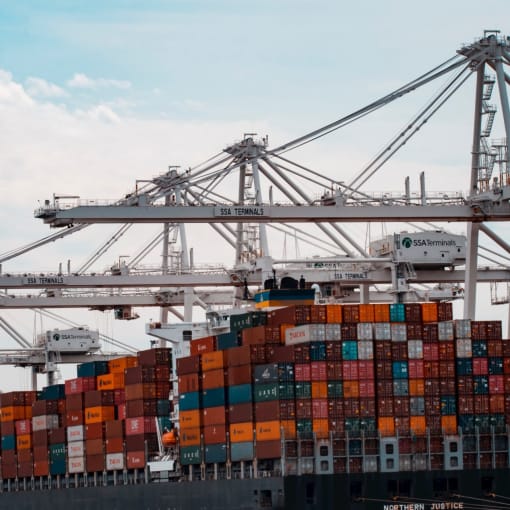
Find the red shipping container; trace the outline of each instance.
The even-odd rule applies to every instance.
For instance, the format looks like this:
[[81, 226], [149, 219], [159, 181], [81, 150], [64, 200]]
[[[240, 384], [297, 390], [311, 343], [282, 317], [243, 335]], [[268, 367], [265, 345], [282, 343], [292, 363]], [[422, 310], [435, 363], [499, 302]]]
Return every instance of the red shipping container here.
[[79, 394], [75, 394], [69, 395], [66, 396], [65, 403], [66, 411], [83, 411], [84, 405], [83, 399], [83, 395], [84, 394], [80, 393]]
[[440, 394], [443, 396], [451, 395], [455, 395], [456, 391], [455, 384], [456, 380], [453, 378], [449, 378], [445, 379], [440, 379]]
[[135, 435], [149, 433], [153, 433], [157, 432], [156, 428], [156, 424], [155, 417], [149, 417], [136, 417], [126, 418], [125, 423], [125, 430], [126, 436], [131, 435]]
[[419, 359], [409, 359], [408, 362], [408, 374], [410, 379], [420, 379], [424, 378], [424, 364], [423, 360]]
[[454, 341], [442, 341], [438, 343], [439, 347], [439, 359], [442, 360], [453, 360], [455, 357], [455, 345]]
[[296, 399], [296, 419], [312, 419], [312, 400], [308, 399]]
[[375, 397], [375, 381], [372, 379], [368, 380], [360, 380], [359, 383], [359, 392], [360, 398]]
[[47, 460], [35, 460], [34, 463], [34, 476], [38, 477], [47, 476], [49, 475], [49, 461]]
[[312, 419], [324, 419], [328, 418], [328, 399], [315, 399], [312, 403]]
[[376, 403], [375, 398], [360, 398], [359, 403], [360, 401], [360, 416], [363, 417], [375, 417], [376, 415]]
[[499, 339], [489, 339], [487, 344], [488, 348], [487, 352], [489, 357], [502, 357], [503, 355], [503, 340]]
[[384, 361], [377, 361], [375, 365], [376, 377], [377, 380], [388, 379], [392, 378], [393, 372], [393, 367], [392, 362]]
[[312, 361], [310, 364], [311, 381], [323, 381], [327, 380], [327, 376], [326, 363], [325, 361]]
[[359, 417], [360, 413], [360, 403], [359, 398], [343, 398], [343, 413], [345, 417]]
[[252, 379], [252, 373], [251, 364], [244, 364], [246, 365], [233, 366], [228, 368], [227, 375], [227, 381], [229, 386], [231, 386], [251, 383]]
[[367, 380], [374, 379], [374, 364], [372, 360], [359, 360], [358, 363], [358, 370], [359, 378]]
[[65, 415], [65, 423], [66, 427], [77, 425], [82, 425], [84, 422], [84, 416], [83, 411], [67, 411]]
[[459, 415], [468, 414], [474, 414], [474, 403], [472, 395], [467, 395], [463, 396], [459, 395], [458, 400], [458, 411]]
[[472, 361], [473, 371], [473, 375], [484, 375], [488, 374], [488, 358], [484, 357], [482, 358], [473, 358]]
[[310, 381], [311, 379], [311, 367], [309, 363], [296, 363], [294, 368], [295, 380], [300, 382], [305, 381]]
[[107, 438], [105, 442], [105, 445], [106, 453], [122, 453], [123, 451], [124, 441], [122, 437], [114, 437], [112, 438]]
[[378, 379], [376, 383], [377, 385], [377, 395], [379, 398], [388, 397], [392, 397], [393, 395], [393, 380], [391, 379]]
[[205, 426], [203, 430], [204, 444], [211, 444], [226, 443], [226, 424], [218, 424], [216, 425]]
[[497, 395], [506, 393], [505, 392], [504, 385], [504, 376], [502, 375], [489, 375], [489, 393], [492, 394], [497, 394]]
[[225, 367], [232, 367], [242, 365], [249, 365], [251, 361], [251, 349], [249, 345], [241, 346], [229, 348], [224, 351], [225, 361]]
[[329, 418], [333, 418], [337, 419], [345, 417], [344, 416], [344, 411], [343, 400], [341, 399], [328, 399], [328, 414]]
[[200, 381], [198, 373], [189, 374], [179, 375], [178, 379], [178, 383], [179, 393], [188, 393], [193, 392], [200, 391]]
[[[439, 378], [441, 374], [440, 373], [440, 362], [438, 361], [424, 361], [424, 378]], [[446, 374], [443, 375], [446, 376]]]
[[15, 422], [15, 425], [16, 435], [20, 435], [29, 434], [32, 432], [31, 421], [30, 419], [27, 419], [23, 420], [19, 420]]
[[130, 451], [126, 452], [126, 464], [128, 469], [144, 469], [146, 461], [145, 457], [145, 453], [142, 449], [142, 451]]
[[395, 416], [405, 417], [410, 415], [410, 405], [409, 398], [407, 397], [394, 397], [394, 412]]
[[343, 361], [342, 364], [343, 379], [346, 380], [357, 381], [359, 378], [359, 370], [358, 361]]
[[265, 330], [265, 326], [258, 326], [244, 329], [241, 331], [242, 339], [242, 344], [243, 346], [260, 344], [264, 344], [266, 340]]
[[218, 406], [216, 407], [207, 407], [202, 410], [203, 424], [205, 426], [224, 424], [226, 423], [226, 412], [224, 406]]
[[104, 421], [99, 423], [93, 423], [85, 425], [85, 439], [97, 439], [104, 438], [105, 426]]
[[68, 396], [69, 395], [83, 393], [87, 391], [92, 391], [96, 390], [96, 378], [93, 376], [89, 376], [85, 377], [81, 377], [65, 381], [65, 395]]
[[241, 423], [246, 422], [253, 421], [253, 407], [251, 403], [244, 403], [240, 404], [230, 405], [229, 410], [229, 419], [230, 423]]
[[214, 336], [202, 337], [204, 338], [195, 339], [190, 342], [190, 355], [195, 356], [201, 354], [205, 352], [213, 352], [216, 348], [216, 337]]
[[[457, 390], [460, 395], [472, 395], [474, 391], [474, 384], [472, 376], [457, 376]], [[510, 376], [508, 386], [510, 393]]]
[[86, 466], [87, 472], [101, 472], [105, 470], [105, 458], [103, 454], [96, 455], [86, 455]]
[[337, 380], [341, 380], [343, 377], [342, 369], [342, 365], [341, 361], [326, 361], [326, 368], [327, 380], [333, 381]]
[[378, 398], [377, 403], [377, 412], [378, 416], [385, 417], [394, 417], [394, 412], [393, 397], [386, 397], [384, 398]]
[[105, 438], [122, 438], [124, 434], [124, 422], [119, 419], [117, 420], [112, 420], [105, 422]]
[[[426, 361], [438, 361], [439, 359], [439, 344], [437, 343], [424, 343], [423, 346], [423, 359]], [[437, 337], [436, 340], [437, 342]]]
[[[199, 354], [194, 356], [189, 356], [176, 359], [177, 371], [178, 375], [190, 374], [194, 374], [199, 372], [200, 368], [200, 358]], [[126, 377], [128, 371], [126, 369]]]
[[329, 361], [342, 361], [342, 346], [341, 342], [337, 341], [326, 341], [326, 359]]
[[505, 411], [505, 398], [503, 394], [496, 394], [494, 395], [490, 395], [489, 400], [489, 409], [490, 413], [504, 413]]
[[475, 395], [473, 396], [474, 406], [474, 413], [477, 414], [488, 414], [489, 412], [489, 396], [487, 395]]
[[223, 387], [225, 386], [225, 377], [226, 371], [222, 368], [218, 368], [220, 369], [209, 370], [201, 374], [202, 389], [211, 389]]

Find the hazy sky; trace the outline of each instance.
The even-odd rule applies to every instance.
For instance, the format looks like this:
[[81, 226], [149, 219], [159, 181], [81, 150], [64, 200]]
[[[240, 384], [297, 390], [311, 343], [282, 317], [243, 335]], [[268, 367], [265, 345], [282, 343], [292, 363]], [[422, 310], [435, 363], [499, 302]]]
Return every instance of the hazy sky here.
[[[89, 198], [119, 198], [134, 187], [136, 179], [147, 179], [166, 171], [168, 165], [193, 166], [250, 132], [268, 135], [272, 147], [322, 126], [371, 102], [452, 57], [461, 46], [483, 35], [483, 29], [507, 29], [500, 21], [510, 19], [510, 3], [506, 0], [458, 0], [418, 2], [394, 0], [358, 2], [319, 0], [218, 0], [74, 1], [54, 0], [47, 2], [21, 0], [0, 3], [0, 184], [3, 191], [0, 209], [1, 254], [49, 234], [49, 228], [33, 217], [33, 209], [56, 193], [70, 193]], [[474, 79], [424, 130], [423, 136], [367, 188], [401, 190], [405, 176], [409, 174], [416, 189], [420, 171], [430, 176], [430, 189], [446, 191], [468, 190], [474, 84]], [[438, 83], [417, 96], [395, 105], [393, 110], [292, 153], [292, 158], [340, 181], [356, 174], [384, 142], [408, 121], [439, 87]], [[81, 237], [62, 241], [4, 264], [3, 272], [57, 270], [59, 264], [71, 260], [74, 268], [84, 261], [104, 239], [98, 233], [86, 233]], [[108, 318], [69, 312], [70, 316], [134, 344], [144, 337], [144, 320], [119, 325]], [[30, 340], [35, 330], [54, 327], [28, 312], [1, 312]], [[197, 260], [225, 261], [223, 257], [196, 244]], [[16, 345], [0, 330], [1, 349]], [[499, 307], [492, 316], [506, 319], [506, 307]], [[158, 311], [144, 312], [144, 318], [157, 318]], [[117, 251], [103, 265], [112, 264], [121, 253]], [[508, 232], [504, 226], [496, 226], [501, 236]], [[26, 384], [25, 375], [16, 384]]]

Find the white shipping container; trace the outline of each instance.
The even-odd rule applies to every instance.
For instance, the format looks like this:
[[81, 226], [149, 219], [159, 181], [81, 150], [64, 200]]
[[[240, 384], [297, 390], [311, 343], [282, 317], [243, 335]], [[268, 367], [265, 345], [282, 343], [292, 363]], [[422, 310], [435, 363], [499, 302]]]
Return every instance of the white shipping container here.
[[68, 472], [71, 474], [81, 473], [85, 472], [85, 459], [82, 455], [82, 457], [76, 457], [68, 458]]
[[391, 340], [394, 341], [405, 342], [407, 339], [407, 328], [405, 323], [391, 323]]
[[32, 418], [32, 430], [37, 431], [55, 429], [59, 427], [59, 415], [43, 415], [41, 416], [36, 416]]
[[377, 456], [374, 456], [368, 455], [364, 457], [363, 462], [363, 471], [366, 472], [377, 472]]
[[301, 343], [320, 341], [325, 341], [326, 337], [325, 331], [325, 324], [306, 324], [308, 325], [303, 325], [292, 328], [286, 329], [285, 334], [285, 345], [293, 345]]
[[335, 324], [325, 324], [325, 334], [326, 338], [324, 338], [328, 341], [341, 340], [341, 324], [333, 323]]
[[389, 323], [375, 323], [374, 331], [375, 333], [375, 340], [391, 340], [391, 324]]
[[471, 319], [462, 319], [454, 321], [455, 327], [455, 334], [456, 338], [469, 339], [471, 338]]
[[456, 341], [456, 356], [459, 358], [472, 358], [472, 343], [471, 339], [459, 339], [457, 340]]
[[411, 359], [422, 359], [423, 357], [423, 344], [422, 340], [409, 340], [408, 343], [408, 358]]
[[400, 455], [399, 458], [399, 470], [402, 471], [410, 471], [411, 469], [411, 455]]
[[358, 359], [361, 360], [371, 360], [374, 358], [373, 347], [373, 342], [371, 341], [361, 341], [359, 342], [358, 343]]
[[123, 470], [124, 468], [124, 457], [123, 453], [111, 453], [106, 455], [106, 469], [107, 471], [116, 470]]
[[68, 456], [69, 458], [76, 457], [83, 457], [85, 453], [84, 445], [84, 441], [71, 441], [73, 442], [68, 442]]
[[373, 340], [373, 323], [367, 322], [363, 322], [365, 323], [358, 323], [357, 326], [358, 339], [361, 340]]
[[84, 426], [82, 425], [75, 425], [77, 426], [73, 426], [67, 427], [67, 440], [68, 442], [79, 441], [84, 441], [85, 438], [84, 433]]
[[453, 321], [444, 321], [438, 323], [438, 337], [439, 341], [452, 341], [454, 338], [454, 325]]

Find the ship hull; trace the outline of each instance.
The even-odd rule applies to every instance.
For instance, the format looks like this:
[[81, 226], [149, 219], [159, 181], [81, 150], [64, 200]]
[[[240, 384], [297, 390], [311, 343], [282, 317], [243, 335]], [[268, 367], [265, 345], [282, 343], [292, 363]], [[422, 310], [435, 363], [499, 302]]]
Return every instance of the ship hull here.
[[411, 510], [462, 510], [474, 506], [490, 507], [510, 496], [509, 469], [496, 469], [490, 470], [442, 471], [317, 475], [308, 475], [238, 480], [211, 480], [188, 482], [172, 482], [100, 487], [85, 487], [79, 488], [5, 492], [1, 495], [2, 507], [20, 510], [137, 510], [253, 510], [265, 508], [292, 510]]

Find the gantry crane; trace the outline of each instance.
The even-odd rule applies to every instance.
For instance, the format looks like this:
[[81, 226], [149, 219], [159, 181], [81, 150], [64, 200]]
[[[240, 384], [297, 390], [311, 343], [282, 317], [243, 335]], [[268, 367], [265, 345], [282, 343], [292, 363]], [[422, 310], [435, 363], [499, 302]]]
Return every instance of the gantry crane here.
[[[184, 171], [175, 166], [156, 178], [137, 182], [133, 192], [112, 203], [99, 205], [97, 201], [55, 196], [35, 211], [35, 216], [54, 228], [67, 227], [47, 237], [51, 240], [77, 232], [90, 224], [121, 223], [120, 236], [133, 224], [163, 223], [163, 267], [159, 274], [137, 274], [133, 267], [102, 275], [85, 274], [86, 264], [79, 273], [60, 272], [56, 275], [0, 274], [0, 289], [43, 289], [46, 294], [38, 298], [49, 305], [106, 307], [114, 302], [137, 306], [151, 301], [151, 296], [135, 296], [133, 289], [160, 289], [150, 293], [164, 310], [173, 305], [214, 300], [212, 293], [196, 294], [190, 289], [209, 287], [233, 287], [239, 301], [248, 286], [259, 287], [277, 274], [305, 275], [308, 281], [360, 289], [358, 299], [367, 300], [369, 286], [387, 284], [393, 292], [393, 300], [406, 299], [399, 284], [416, 283], [465, 284], [465, 317], [474, 317], [476, 281], [510, 281], [508, 267], [500, 262], [497, 267], [478, 267], [478, 235], [480, 230], [507, 253], [510, 248], [485, 222], [507, 222], [510, 218], [510, 175], [508, 165], [508, 145], [510, 126], [507, 86], [510, 79], [502, 66], [510, 64], [510, 40], [493, 31], [486, 31], [481, 39], [461, 48], [456, 56], [371, 104], [307, 134], [270, 150], [267, 136], [259, 139], [251, 132], [204, 163]], [[420, 175], [420, 191], [412, 194], [407, 177], [403, 192], [396, 194], [366, 192], [365, 186], [372, 176], [417, 133], [463, 84], [473, 75], [477, 77], [475, 97], [475, 119], [473, 132], [470, 189], [468, 194], [445, 192], [432, 193], [425, 189], [424, 175]], [[447, 76], [448, 81], [414, 118], [348, 183], [288, 159], [287, 152], [339, 129], [391, 103], [434, 80]], [[412, 262], [384, 256], [373, 257], [345, 227], [347, 223], [364, 224], [368, 222], [464, 223], [468, 225], [466, 259], [459, 263], [414, 267]], [[234, 266], [201, 273], [196, 270], [189, 254], [185, 224], [206, 223], [234, 250]], [[303, 238], [315, 238], [328, 243], [329, 255], [321, 263], [336, 265], [320, 269], [305, 266], [311, 261], [281, 261], [271, 255], [268, 230], [276, 228], [298, 231]], [[489, 103], [497, 83], [505, 136], [491, 145], [489, 141], [496, 115], [496, 107]], [[173, 273], [168, 266], [170, 237], [175, 230], [179, 232], [181, 243], [179, 271]], [[94, 288], [126, 289], [103, 301]], [[0, 305], [14, 302], [28, 304], [29, 298], [3, 296]], [[82, 288], [92, 295], [70, 298], [68, 291]], [[342, 271], [348, 264], [364, 270]], [[226, 294], [214, 294], [219, 303]], [[307, 227], [314, 227], [319, 233], [312, 234]], [[50, 296], [47, 289], [59, 291]], [[488, 75], [491, 68], [496, 77]], [[355, 277], [343, 278], [348, 273]]]

